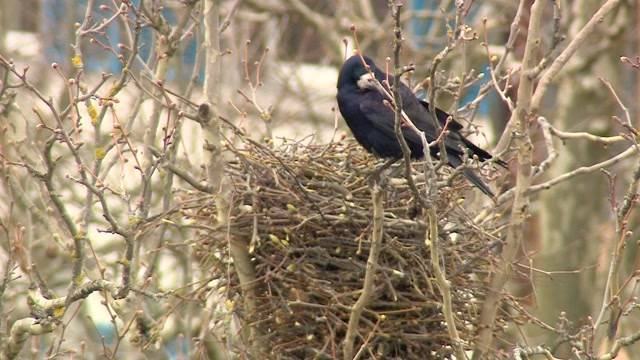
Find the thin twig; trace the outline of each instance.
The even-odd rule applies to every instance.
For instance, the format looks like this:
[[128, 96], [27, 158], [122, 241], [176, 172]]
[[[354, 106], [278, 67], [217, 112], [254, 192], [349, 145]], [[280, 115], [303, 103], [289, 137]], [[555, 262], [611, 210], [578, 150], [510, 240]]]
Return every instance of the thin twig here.
[[383, 214], [384, 216], [383, 202], [384, 192], [380, 187], [377, 179], [373, 186], [372, 193], [373, 219], [373, 226], [371, 238], [370, 251], [366, 266], [365, 277], [363, 283], [362, 291], [351, 310], [344, 342], [343, 359], [348, 360], [353, 360], [355, 338], [358, 332], [360, 319], [363, 311], [373, 294], [373, 290], [375, 275], [378, 270], [378, 258], [382, 247], [383, 233]]
[[427, 208], [427, 218], [426, 220], [429, 225], [425, 239], [425, 244], [430, 250], [431, 263], [438, 288], [442, 295], [442, 310], [446, 323], [449, 335], [455, 350], [456, 358], [463, 359], [467, 358], [456, 326], [455, 317], [453, 313], [451, 289], [450, 283], [447, 279], [444, 269], [440, 266], [438, 218], [434, 207]]

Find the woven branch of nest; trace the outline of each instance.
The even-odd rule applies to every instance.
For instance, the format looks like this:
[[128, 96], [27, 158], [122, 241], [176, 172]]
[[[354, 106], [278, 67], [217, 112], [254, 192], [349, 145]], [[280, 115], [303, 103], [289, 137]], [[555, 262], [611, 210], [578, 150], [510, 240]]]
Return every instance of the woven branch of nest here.
[[[247, 141], [242, 148], [231, 149], [235, 156], [228, 164], [226, 171], [233, 185], [231, 223], [228, 228], [203, 232], [199, 241], [202, 258], [210, 263], [214, 276], [232, 304], [243, 302], [237, 275], [229, 272], [229, 240], [248, 244], [257, 279], [253, 284], [255, 309], [249, 312], [241, 306], [235, 306], [234, 311], [244, 326], [253, 326], [269, 358], [339, 358], [351, 308], [362, 290], [372, 226], [371, 189], [366, 176], [378, 163], [353, 143], [343, 142], [320, 146], [308, 146], [290, 141], [275, 149]], [[401, 170], [392, 168], [386, 176], [384, 206], [383, 243], [376, 276], [374, 296], [366, 307], [359, 324], [356, 349], [366, 343], [366, 350], [360, 354], [365, 358], [445, 358], [453, 352], [441, 309], [441, 297], [433, 277], [428, 248], [425, 244], [426, 227], [424, 219], [415, 216], [412, 194]], [[463, 179], [451, 176], [451, 169], [439, 168], [438, 181], [443, 184], [436, 207], [439, 218], [442, 262], [451, 286], [456, 324], [466, 348], [473, 340], [479, 307], [486, 292], [486, 274], [491, 270], [493, 262], [489, 246], [498, 236], [499, 227], [494, 219], [475, 224], [467, 202], [461, 198], [469, 186]], [[196, 220], [210, 225], [216, 213], [214, 201], [209, 201], [191, 213]], [[419, 191], [424, 191], [425, 181], [419, 171], [414, 171]]]

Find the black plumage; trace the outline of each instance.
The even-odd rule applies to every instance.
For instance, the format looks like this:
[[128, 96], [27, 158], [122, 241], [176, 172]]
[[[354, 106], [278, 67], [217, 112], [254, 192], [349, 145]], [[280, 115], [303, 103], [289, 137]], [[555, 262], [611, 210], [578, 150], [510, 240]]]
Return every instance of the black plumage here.
[[[357, 141], [368, 151], [379, 157], [388, 158], [402, 158], [402, 150], [394, 132], [395, 116], [393, 109], [387, 104], [391, 101], [379, 88], [387, 79], [392, 85], [393, 77], [382, 72], [370, 58], [354, 55], [345, 61], [340, 71], [337, 85], [338, 91], [337, 98], [340, 111]], [[462, 125], [454, 120], [450, 120], [447, 134], [443, 139], [449, 165], [455, 168], [462, 164], [465, 151], [471, 156], [475, 156], [481, 161], [491, 159], [492, 155], [475, 145], [461, 134]], [[435, 140], [439, 132], [436, 128], [427, 102], [418, 99], [408, 87], [401, 82], [399, 89], [402, 100], [403, 110], [414, 125], [425, 133], [426, 141], [431, 142]], [[422, 143], [419, 135], [409, 127], [404, 126], [400, 129], [411, 151], [411, 158], [419, 159], [424, 156]], [[492, 197], [494, 196], [490, 188], [471, 169], [464, 169], [463, 174], [484, 193]], [[437, 108], [434, 113], [443, 127], [450, 115]], [[438, 158], [440, 149], [438, 145], [430, 147], [430, 152], [433, 157]], [[504, 166], [504, 162], [497, 160], [496, 162]], [[370, 74], [374, 75], [377, 81], [373, 80]], [[369, 68], [368, 70], [363, 63], [363, 59]]]

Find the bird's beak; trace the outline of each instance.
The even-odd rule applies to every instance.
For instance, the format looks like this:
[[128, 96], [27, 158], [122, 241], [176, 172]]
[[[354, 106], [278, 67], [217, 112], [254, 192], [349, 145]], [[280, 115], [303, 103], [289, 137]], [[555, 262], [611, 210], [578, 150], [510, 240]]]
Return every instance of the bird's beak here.
[[366, 73], [362, 75], [361, 75], [357, 83], [358, 88], [363, 89], [373, 89], [377, 90], [379, 85], [374, 76], [369, 72]]

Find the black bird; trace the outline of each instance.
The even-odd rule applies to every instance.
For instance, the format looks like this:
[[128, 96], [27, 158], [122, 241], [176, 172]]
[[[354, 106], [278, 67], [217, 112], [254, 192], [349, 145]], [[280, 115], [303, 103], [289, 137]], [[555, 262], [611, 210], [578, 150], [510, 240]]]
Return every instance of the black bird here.
[[[394, 110], [384, 101], [391, 102], [388, 96], [384, 95], [379, 86], [387, 80], [393, 85], [393, 77], [381, 71], [369, 57], [355, 55], [347, 59], [340, 70], [337, 86], [338, 90], [337, 98], [340, 111], [357, 141], [368, 151], [379, 157], [388, 158], [402, 158], [402, 150], [394, 132], [395, 117]], [[465, 153], [476, 157], [481, 161], [491, 159], [492, 155], [475, 145], [460, 133], [463, 127], [460, 123], [450, 120], [444, 140], [448, 164], [454, 168], [460, 166]], [[435, 125], [427, 102], [418, 99], [408, 87], [401, 83], [399, 88], [403, 110], [414, 125], [425, 133], [426, 141], [431, 142], [437, 139], [439, 132]], [[410, 128], [404, 126], [400, 129], [411, 151], [411, 158], [419, 159], [424, 156], [422, 143], [419, 135]], [[486, 195], [494, 197], [493, 191], [471, 169], [463, 169], [463, 174]], [[450, 115], [436, 107], [435, 114], [442, 128]], [[440, 149], [437, 145], [429, 147], [432, 157], [438, 158]], [[507, 166], [502, 160], [495, 160], [499, 165]], [[363, 60], [368, 65], [369, 69], [365, 67]], [[378, 80], [373, 80], [371, 74]]]

